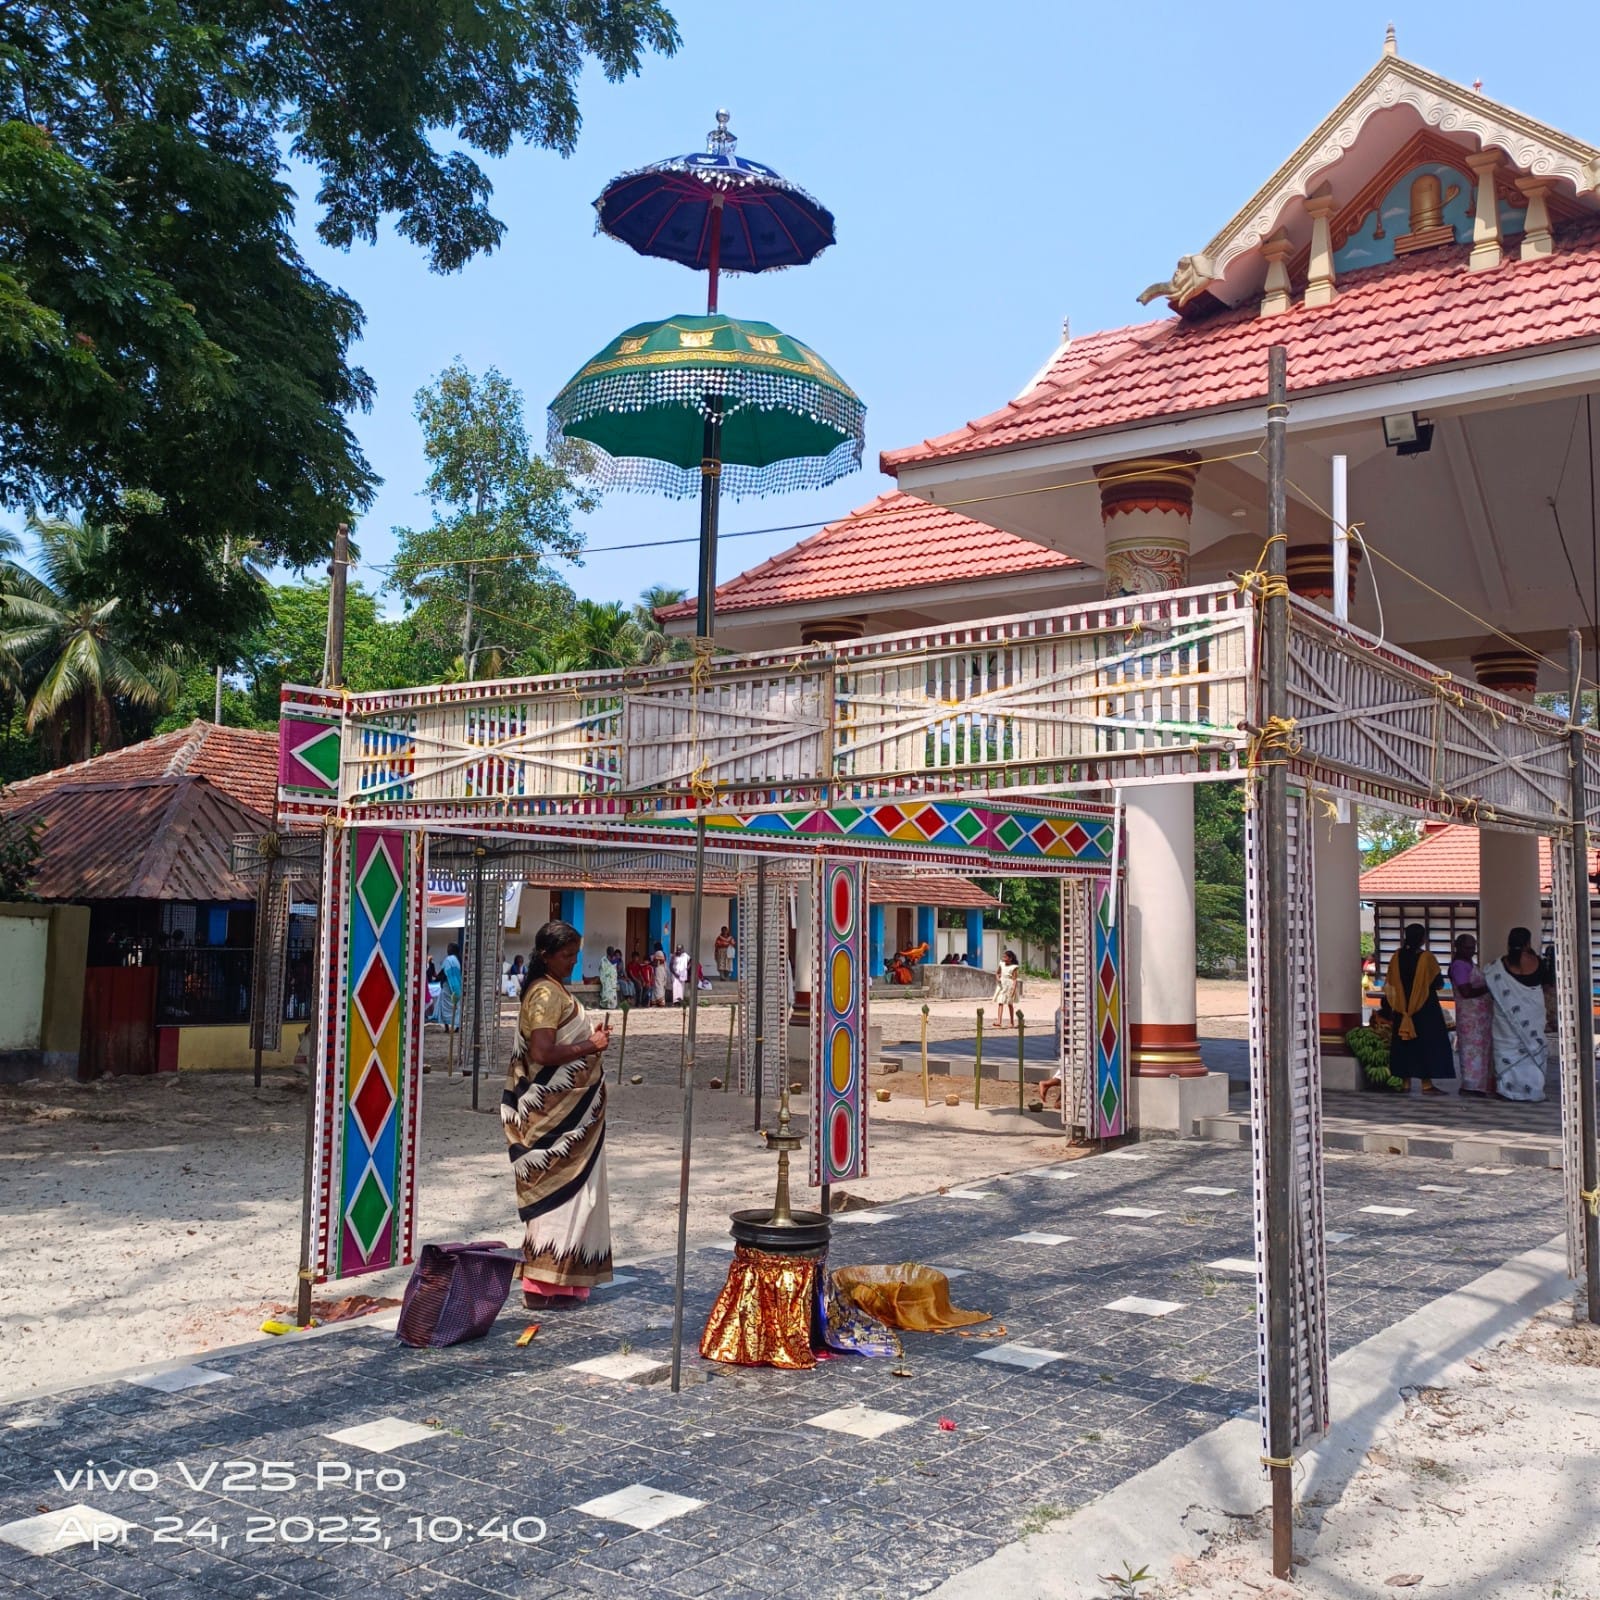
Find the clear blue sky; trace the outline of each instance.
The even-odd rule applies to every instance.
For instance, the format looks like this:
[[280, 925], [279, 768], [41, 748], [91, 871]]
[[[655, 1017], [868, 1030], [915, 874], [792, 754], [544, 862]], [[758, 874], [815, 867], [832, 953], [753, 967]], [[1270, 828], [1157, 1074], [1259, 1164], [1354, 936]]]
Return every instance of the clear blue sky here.
[[[1591, 6], [1560, 0], [1524, 26], [1501, 5], [1436, 3], [1087, 5], [1067, 0], [745, 0], [669, 0], [684, 41], [675, 59], [647, 58], [641, 76], [613, 86], [592, 72], [582, 87], [583, 132], [571, 159], [525, 148], [492, 167], [497, 212], [509, 225], [503, 248], [449, 278], [429, 274], [418, 251], [393, 236], [343, 255], [320, 247], [306, 217], [300, 232], [312, 266], [362, 303], [369, 323], [356, 357], [377, 380], [377, 404], [353, 424], [384, 486], [356, 534], [366, 559], [391, 559], [393, 526], [428, 520], [413, 393], [457, 354], [477, 371], [494, 363], [522, 390], [541, 440], [546, 402], [592, 351], [633, 322], [704, 308], [704, 279], [595, 235], [591, 202], [613, 174], [701, 145], [718, 106], [730, 107], [741, 153], [775, 166], [834, 209], [839, 243], [808, 268], [725, 281], [721, 309], [771, 321], [818, 347], [868, 404], [865, 467], [823, 492], [724, 504], [724, 531], [834, 517], [882, 491], [877, 452], [946, 430], [1009, 399], [1053, 350], [1064, 315], [1078, 332], [1145, 319], [1136, 294], [1205, 242], [1379, 57], [1386, 21], [1396, 22], [1402, 55], [1583, 137], [1600, 140], [1591, 62], [1577, 45]], [[592, 555], [568, 575], [580, 594], [630, 600], [650, 581], [693, 588], [693, 546]], [[694, 534], [694, 503], [615, 494], [584, 525], [592, 547]], [[722, 550], [722, 579], [802, 537], [795, 533], [731, 541]]]

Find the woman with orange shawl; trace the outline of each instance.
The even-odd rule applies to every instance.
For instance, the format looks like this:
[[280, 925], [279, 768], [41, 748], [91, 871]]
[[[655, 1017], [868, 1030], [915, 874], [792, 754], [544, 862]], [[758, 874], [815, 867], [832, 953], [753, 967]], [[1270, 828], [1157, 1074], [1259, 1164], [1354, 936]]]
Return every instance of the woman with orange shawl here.
[[1406, 927], [1402, 948], [1389, 960], [1383, 999], [1395, 1022], [1390, 1047], [1390, 1068], [1393, 1074], [1408, 1081], [1418, 1077], [1424, 1094], [1442, 1094], [1432, 1080], [1456, 1076], [1449, 1035], [1438, 995], [1444, 979], [1436, 960], [1426, 948], [1426, 929], [1419, 923]]

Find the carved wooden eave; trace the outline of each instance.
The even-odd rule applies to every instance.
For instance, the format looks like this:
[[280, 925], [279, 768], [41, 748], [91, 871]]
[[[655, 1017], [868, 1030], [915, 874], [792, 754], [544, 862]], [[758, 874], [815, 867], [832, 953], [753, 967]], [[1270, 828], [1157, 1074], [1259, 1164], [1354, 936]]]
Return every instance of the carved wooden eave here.
[[1335, 109], [1202, 251], [1183, 258], [1171, 282], [1145, 291], [1149, 299], [1165, 294], [1173, 310], [1190, 317], [1217, 303], [1238, 304], [1260, 286], [1235, 274], [1235, 283], [1229, 284], [1230, 269], [1260, 250], [1295, 201], [1304, 200], [1351, 151], [1370, 119], [1396, 108], [1411, 109], [1427, 128], [1473, 141], [1479, 149], [1499, 148], [1516, 173], [1546, 179], [1593, 203], [1600, 190], [1600, 150], [1394, 55], [1385, 54]]

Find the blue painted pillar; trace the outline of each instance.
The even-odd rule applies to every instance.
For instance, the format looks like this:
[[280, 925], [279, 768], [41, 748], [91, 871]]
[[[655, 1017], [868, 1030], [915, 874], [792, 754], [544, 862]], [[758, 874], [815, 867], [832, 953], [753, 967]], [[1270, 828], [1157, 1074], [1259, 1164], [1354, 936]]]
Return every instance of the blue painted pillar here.
[[728, 919], [727, 924], [730, 935], [735, 941], [730, 964], [730, 976], [736, 981], [738, 977], [739, 956], [738, 952], [739, 926], [739, 901], [737, 895], [728, 899]]
[[937, 908], [929, 906], [925, 907], [918, 906], [917, 911], [917, 928], [916, 943], [928, 945], [928, 954], [922, 959], [928, 963], [937, 961]]
[[967, 950], [966, 961], [969, 966], [982, 969], [983, 965], [983, 952], [984, 934], [983, 913], [981, 909], [969, 909], [966, 913]]
[[586, 907], [585, 890], [561, 890], [559, 896], [559, 918], [568, 923], [582, 936], [585, 930], [585, 911]]
[[870, 906], [868, 926], [868, 950], [869, 978], [883, 977], [885, 971], [886, 907], [877, 904]]
[[652, 893], [650, 897], [648, 929], [648, 949], [643, 952], [645, 959], [649, 960], [655, 948], [659, 945], [670, 958], [671, 900], [668, 894]]

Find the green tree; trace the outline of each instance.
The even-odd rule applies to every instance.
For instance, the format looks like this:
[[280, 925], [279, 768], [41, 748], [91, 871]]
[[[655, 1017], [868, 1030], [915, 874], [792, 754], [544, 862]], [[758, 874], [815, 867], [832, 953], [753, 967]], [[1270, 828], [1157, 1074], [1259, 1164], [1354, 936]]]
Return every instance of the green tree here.
[[630, 609], [619, 601], [602, 602], [582, 598], [575, 603], [570, 615], [555, 637], [555, 649], [561, 656], [578, 662], [578, 670], [612, 669], [631, 665], [640, 659], [640, 634]]
[[1200, 975], [1219, 975], [1236, 971], [1246, 957], [1244, 826], [1244, 785], [1236, 783], [1203, 783], [1195, 785], [1195, 869], [1196, 967]]
[[1375, 808], [1364, 806], [1357, 808], [1357, 828], [1363, 866], [1369, 868], [1379, 865], [1418, 842], [1421, 837], [1421, 824], [1414, 818]]
[[483, 0], [483, 4], [375, 6], [354, 0], [27, 0], [0, 7], [0, 504], [73, 508], [110, 531], [103, 564], [148, 641], [182, 642], [214, 661], [266, 607], [259, 585], [232, 582], [212, 559], [226, 536], [259, 542], [265, 558], [300, 567], [325, 557], [335, 525], [370, 500], [375, 480], [346, 424], [346, 413], [370, 402], [372, 383], [347, 357], [363, 321], [359, 307], [308, 269], [292, 240], [293, 195], [282, 179], [288, 154], [315, 172], [321, 237], [336, 247], [374, 238], [385, 216], [443, 272], [498, 244], [504, 230], [488, 208], [491, 185], [473, 155], [502, 156], [518, 141], [568, 152], [579, 128], [575, 85], [589, 60], [615, 80], [637, 70], [644, 53], [676, 49], [676, 26], [657, 0]]
[[457, 360], [415, 396], [430, 471], [427, 486], [434, 510], [433, 523], [423, 530], [395, 529], [399, 554], [387, 587], [405, 596], [422, 630], [438, 643], [453, 635], [460, 660], [460, 677], [478, 678], [481, 656], [493, 654], [497, 668], [537, 645], [569, 618], [571, 591], [548, 569], [548, 556], [577, 556], [583, 540], [572, 524], [573, 512], [593, 509], [594, 498], [573, 481], [583, 459], [576, 450], [557, 461], [544, 458], [530, 447], [521, 392], [492, 367], [479, 379]]
[[104, 583], [110, 531], [95, 524], [30, 515], [29, 525], [39, 541], [41, 577], [11, 559], [4, 564], [4, 594], [0, 596], [0, 648], [16, 665], [16, 674], [26, 693], [28, 730], [44, 727], [53, 752], [66, 747], [77, 761], [91, 758], [97, 740], [108, 749], [121, 742], [117, 702], [157, 709], [175, 697], [179, 683], [169, 654], [147, 655], [131, 636], [123, 601]]
[[688, 639], [668, 635], [657, 616], [658, 612], [683, 601], [687, 596], [686, 589], [659, 584], [646, 587], [633, 609], [633, 616], [638, 635], [638, 658], [641, 664], [650, 665], [660, 661], [688, 659], [692, 652]]

